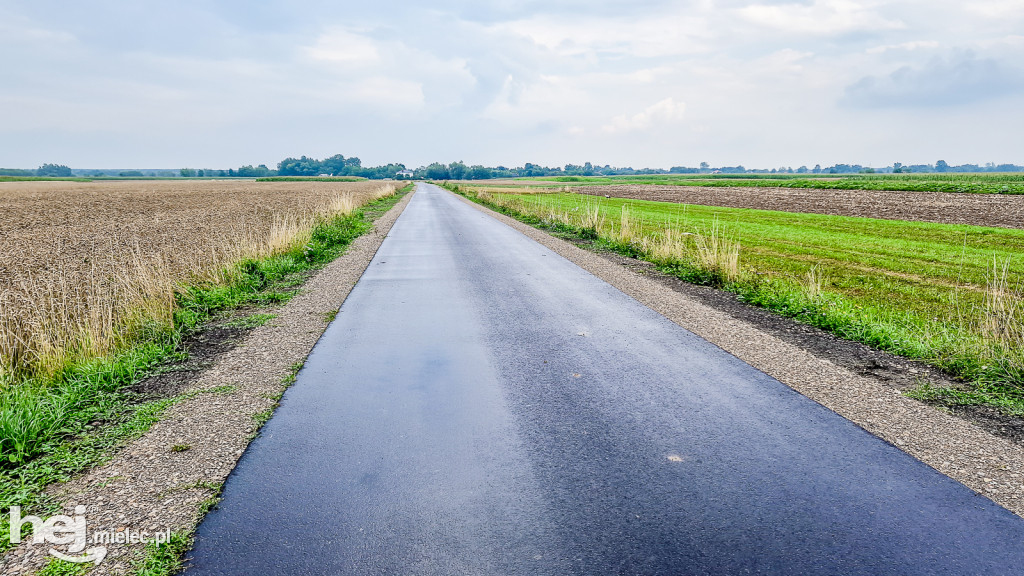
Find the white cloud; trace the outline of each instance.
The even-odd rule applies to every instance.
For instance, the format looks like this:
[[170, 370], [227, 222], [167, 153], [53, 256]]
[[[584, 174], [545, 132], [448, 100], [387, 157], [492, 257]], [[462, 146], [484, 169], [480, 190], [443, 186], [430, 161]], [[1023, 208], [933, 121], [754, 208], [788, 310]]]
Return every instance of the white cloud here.
[[972, 0], [963, 4], [964, 8], [969, 12], [981, 15], [987, 18], [996, 19], [1012, 18], [1018, 20], [1024, 18], [1024, 14], [1019, 0]]
[[422, 84], [413, 80], [380, 76], [363, 79], [351, 86], [343, 86], [339, 94], [340, 101], [370, 106], [376, 106], [391, 110], [419, 110], [426, 104]]
[[306, 47], [304, 51], [310, 58], [320, 61], [371, 66], [379, 62], [380, 56], [376, 41], [371, 38], [337, 27], [332, 27], [319, 36], [313, 46]]
[[647, 130], [656, 125], [659, 126], [681, 122], [684, 117], [686, 105], [682, 102], [677, 103], [673, 98], [669, 97], [656, 103], [633, 115], [623, 115], [613, 118], [610, 123], [602, 127], [603, 132], [612, 134]]
[[810, 4], [792, 3], [777, 5], [754, 4], [736, 10], [740, 17], [753, 24], [787, 33], [817, 36], [827, 36], [858, 31], [873, 32], [907, 27], [902, 21], [887, 18], [874, 9], [879, 3], [873, 2], [860, 2], [848, 0], [816, 0]]
[[867, 76], [849, 86], [845, 93], [845, 100], [848, 104], [867, 107], [907, 107], [950, 106], [970, 104], [1014, 93], [1024, 93], [1024, 70], [1014, 66], [1009, 66], [995, 59], [979, 57], [971, 52], [962, 52], [947, 59], [935, 58], [922, 66], [902, 66], [887, 76]]
[[574, 18], [540, 16], [498, 24], [494, 29], [524, 37], [547, 50], [566, 57], [592, 57], [599, 54], [613, 54], [644, 58], [704, 53], [710, 49], [708, 40], [711, 34], [711, 28], [703, 17], [696, 13], [692, 12], [688, 14], [647, 14], [614, 19], [585, 16]]
[[480, 113], [480, 117], [511, 127], [521, 128], [534, 126], [560, 124], [567, 120], [579, 118], [581, 114], [590, 104], [587, 91], [570, 78], [555, 76], [542, 76], [534, 81], [526, 83], [509, 74], [505, 80], [499, 93]]
[[[1024, 93], [1018, 88], [1024, 54], [1020, 0], [689, 0], [556, 0], [517, 2], [349, 3], [267, 0], [240, 10], [232, 3], [193, 3], [144, 6], [124, 0], [56, 5], [55, 0], [0, 0], [0, 166], [32, 166], [52, 159], [53, 149], [72, 151], [62, 163], [144, 165], [274, 162], [277, 154], [339, 153], [412, 164], [431, 161], [577, 163], [584, 161], [663, 166], [709, 162], [753, 166], [869, 161], [864, 152], [908, 162], [918, 148], [930, 150], [920, 161], [967, 156], [973, 161], [1024, 161], [998, 156], [1020, 148], [1015, 138], [1024, 128]], [[164, 156], [147, 147], [124, 143], [157, 141]], [[956, 57], [972, 49], [973, 58]]]
[[940, 43], [936, 41], [912, 41], [896, 44], [892, 44], [873, 47], [866, 50], [867, 54], [882, 54], [889, 51], [899, 50], [904, 51], [910, 51], [926, 49], [934, 49], [940, 47]]

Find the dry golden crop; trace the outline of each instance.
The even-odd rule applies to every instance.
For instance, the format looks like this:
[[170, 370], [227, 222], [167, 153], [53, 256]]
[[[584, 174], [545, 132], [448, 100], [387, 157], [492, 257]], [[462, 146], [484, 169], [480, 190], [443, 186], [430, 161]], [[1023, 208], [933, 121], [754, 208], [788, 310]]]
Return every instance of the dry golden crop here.
[[383, 183], [207, 181], [118, 182], [0, 182], [0, 375], [22, 368], [44, 375], [58, 369], [70, 359], [104, 354], [124, 344], [125, 327], [137, 322], [170, 320], [175, 290], [183, 282], [216, 280], [227, 264], [243, 258], [267, 255], [300, 242], [323, 216], [349, 212], [370, 200], [392, 193], [395, 187]]

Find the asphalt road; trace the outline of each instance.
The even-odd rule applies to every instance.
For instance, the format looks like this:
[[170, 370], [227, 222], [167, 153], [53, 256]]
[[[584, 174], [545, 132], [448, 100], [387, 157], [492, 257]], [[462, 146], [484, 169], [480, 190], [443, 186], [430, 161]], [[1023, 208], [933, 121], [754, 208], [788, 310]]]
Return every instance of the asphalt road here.
[[547, 249], [435, 187], [422, 185], [317, 346], [278, 410], [227, 481], [222, 503], [201, 525], [188, 574], [868, 574], [1021, 574], [1024, 570], [1024, 521], [669, 321]]

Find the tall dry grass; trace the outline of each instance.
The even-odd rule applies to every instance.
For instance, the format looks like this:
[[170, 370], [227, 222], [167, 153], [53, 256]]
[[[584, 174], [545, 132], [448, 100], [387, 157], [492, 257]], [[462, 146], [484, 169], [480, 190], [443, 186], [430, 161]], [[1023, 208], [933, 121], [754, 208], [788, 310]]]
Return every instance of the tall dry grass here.
[[617, 219], [613, 220], [604, 217], [597, 202], [585, 200], [573, 208], [560, 208], [545, 202], [532, 201], [535, 195], [527, 193], [508, 196], [506, 188], [505, 195], [497, 195], [484, 191], [477, 191], [477, 196], [485, 202], [539, 218], [547, 223], [567, 225], [586, 232], [638, 250], [656, 262], [668, 264], [682, 263], [705, 271], [718, 281], [731, 282], [741, 279], [743, 275], [740, 263], [741, 244], [738, 240], [729, 236], [723, 226], [716, 222], [706, 229], [696, 229], [685, 232], [674, 228], [654, 229], [635, 216], [628, 206], [622, 206]]
[[[194, 230], [190, 235], [173, 238], [157, 250], [141, 248], [141, 237], [131, 244], [72, 255], [53, 254], [48, 265], [24, 271], [11, 282], [0, 284], [0, 385], [26, 377], [47, 379], [72, 363], [89, 358], [107, 356], [155, 330], [164, 330], [173, 325], [176, 294], [187, 284], [227, 282], [233, 262], [273, 255], [308, 242], [315, 226], [326, 218], [350, 214], [366, 203], [396, 193], [393, 184], [368, 186], [362, 183], [328, 196], [321, 194], [297, 206], [276, 207], [272, 213], [253, 217], [249, 206], [221, 230]], [[89, 267], [63, 265], [62, 257], [69, 263], [92, 262]]]
[[979, 331], [990, 344], [1003, 352], [999, 356], [1007, 369], [1024, 374], [1024, 290], [1019, 286], [1013, 286], [1009, 281], [1010, 260], [1001, 262], [994, 260], [989, 273], [985, 294], [979, 319]]

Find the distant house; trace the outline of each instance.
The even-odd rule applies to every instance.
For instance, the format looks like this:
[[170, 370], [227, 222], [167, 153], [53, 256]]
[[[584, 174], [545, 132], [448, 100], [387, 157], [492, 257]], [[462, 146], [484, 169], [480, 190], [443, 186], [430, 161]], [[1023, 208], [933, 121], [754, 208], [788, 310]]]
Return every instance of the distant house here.
[[396, 175], [399, 178], [410, 178], [414, 177], [414, 172], [411, 170], [404, 170], [397, 172]]

